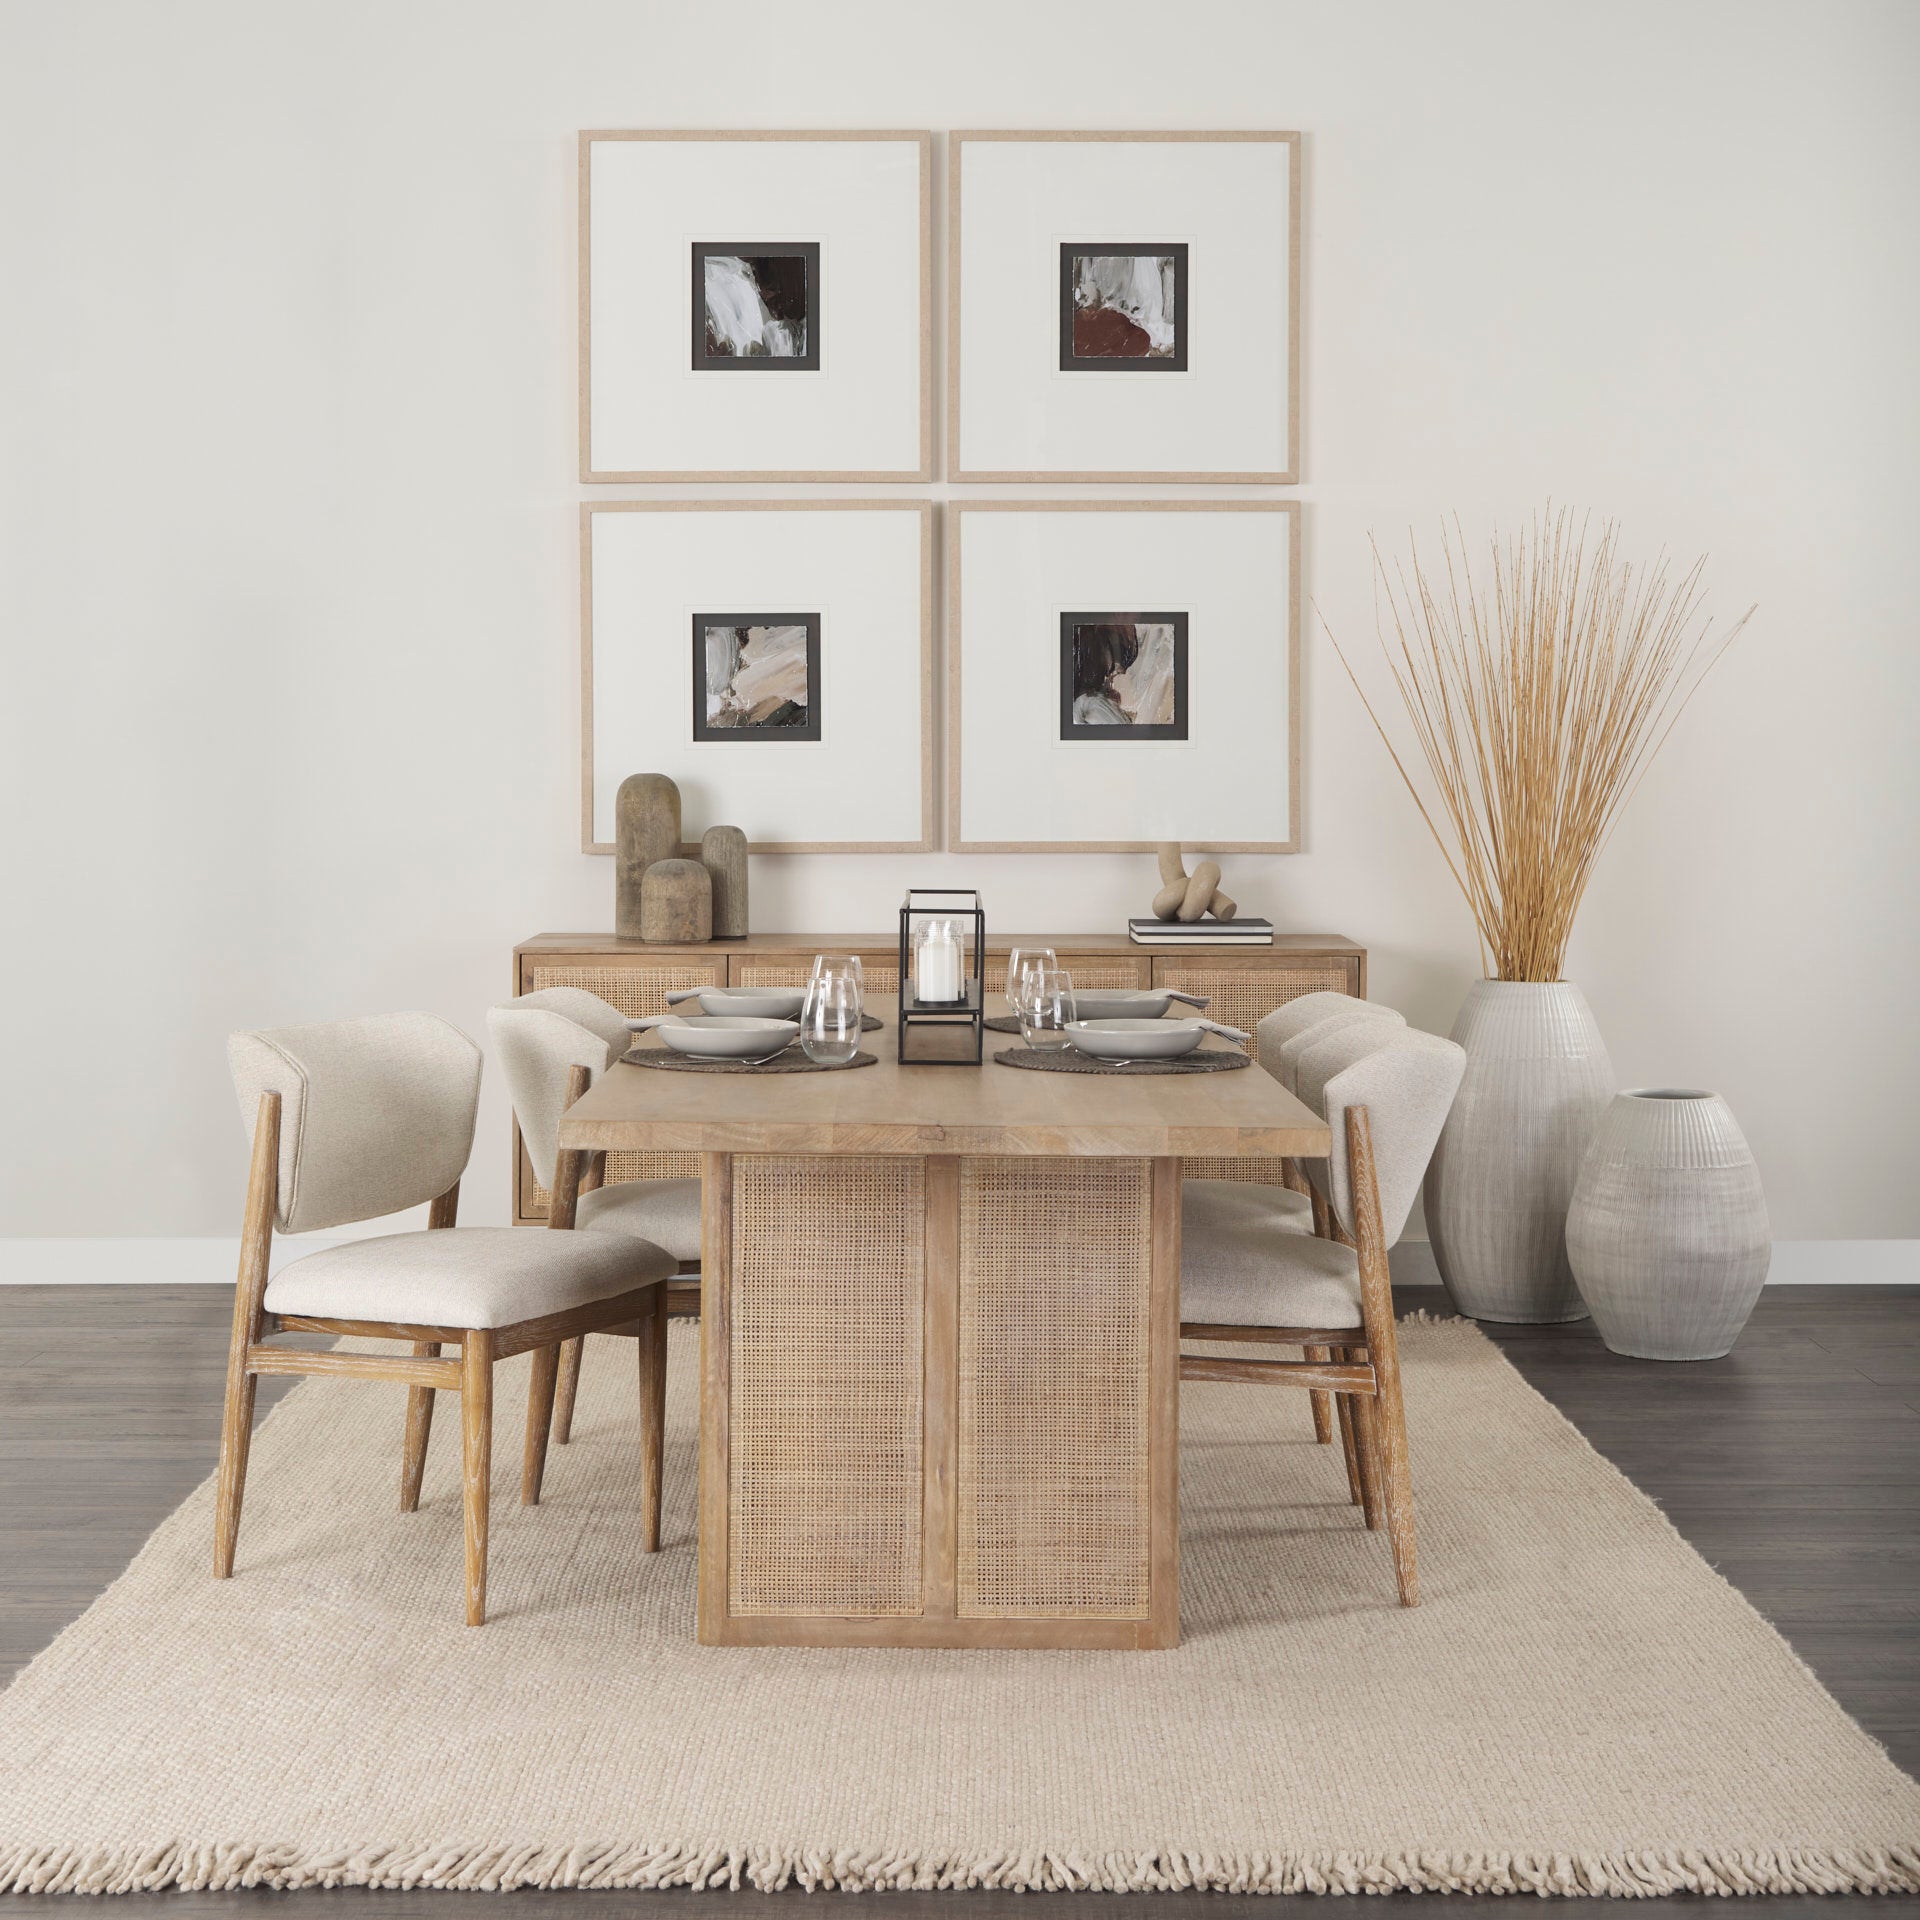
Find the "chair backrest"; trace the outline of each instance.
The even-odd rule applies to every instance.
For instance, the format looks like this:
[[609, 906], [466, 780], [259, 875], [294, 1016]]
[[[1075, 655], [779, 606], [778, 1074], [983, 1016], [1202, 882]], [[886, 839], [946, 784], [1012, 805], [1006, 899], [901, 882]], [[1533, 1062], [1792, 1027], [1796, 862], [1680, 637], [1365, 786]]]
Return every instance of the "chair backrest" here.
[[1346, 1117], [1350, 1108], [1367, 1109], [1385, 1242], [1389, 1247], [1399, 1240], [1464, 1073], [1465, 1051], [1453, 1041], [1415, 1029], [1382, 1022], [1351, 1022], [1336, 1029], [1301, 1058], [1298, 1096], [1325, 1116], [1333, 1137], [1328, 1160], [1306, 1162], [1307, 1176], [1327, 1200], [1348, 1234], [1356, 1233]]
[[1280, 1045], [1275, 1068], [1271, 1069], [1289, 1090], [1297, 1092], [1300, 1062], [1323, 1041], [1342, 1028], [1356, 1024], [1374, 1024], [1396, 1029], [1405, 1027], [1404, 1016], [1394, 1009], [1378, 1003], [1350, 1000], [1345, 1008], [1332, 1011], [1315, 1024], [1295, 1034]]
[[620, 1012], [595, 995], [578, 988], [555, 987], [528, 994], [489, 1010], [488, 1032], [504, 1075], [530, 1162], [541, 1184], [551, 1188], [556, 1168], [559, 1129], [571, 1067], [580, 1065], [596, 1078], [626, 1052], [633, 1038]]
[[1291, 1087], [1283, 1070], [1282, 1051], [1287, 1044], [1329, 1020], [1377, 1013], [1398, 1020], [1402, 1018], [1391, 1009], [1341, 992], [1322, 990], [1298, 996], [1263, 1017], [1256, 1025], [1256, 1059], [1265, 1070]]
[[305, 1232], [376, 1218], [435, 1199], [459, 1182], [471, 1153], [482, 1067], [481, 1050], [458, 1028], [432, 1014], [414, 1012], [235, 1034], [228, 1040], [228, 1060], [245, 1128], [253, 1133], [262, 1094], [277, 1091], [281, 1100], [276, 1225], [281, 1232]]

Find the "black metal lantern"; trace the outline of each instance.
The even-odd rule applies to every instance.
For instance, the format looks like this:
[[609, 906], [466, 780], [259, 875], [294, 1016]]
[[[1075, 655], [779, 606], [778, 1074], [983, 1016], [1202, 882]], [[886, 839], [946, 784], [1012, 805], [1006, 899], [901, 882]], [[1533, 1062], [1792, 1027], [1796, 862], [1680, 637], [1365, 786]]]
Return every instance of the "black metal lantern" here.
[[[971, 889], [908, 889], [900, 911], [897, 1058], [901, 1064], [981, 1064], [983, 1056], [985, 928], [979, 893]], [[909, 1045], [912, 1034], [960, 1028], [971, 1029], [971, 1053], [954, 1052], [945, 1044], [932, 1054], [916, 1054]]]

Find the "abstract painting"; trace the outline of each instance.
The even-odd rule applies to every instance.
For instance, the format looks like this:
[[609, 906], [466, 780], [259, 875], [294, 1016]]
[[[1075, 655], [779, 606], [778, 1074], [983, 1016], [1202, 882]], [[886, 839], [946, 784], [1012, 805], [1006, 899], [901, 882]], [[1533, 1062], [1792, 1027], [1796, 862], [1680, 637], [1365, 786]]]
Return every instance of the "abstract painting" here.
[[1188, 249], [1186, 243], [1138, 243], [1127, 245], [1061, 244], [1059, 365], [1062, 371], [1186, 371]]
[[820, 244], [695, 243], [692, 252], [692, 364], [695, 370], [818, 370], [820, 363]]
[[694, 614], [692, 624], [693, 738], [697, 741], [759, 740], [821, 741], [820, 680], [821, 616], [817, 613]]
[[1163, 612], [1066, 612], [1061, 614], [1060, 735], [1061, 740], [1185, 740], [1188, 736], [1187, 613]]

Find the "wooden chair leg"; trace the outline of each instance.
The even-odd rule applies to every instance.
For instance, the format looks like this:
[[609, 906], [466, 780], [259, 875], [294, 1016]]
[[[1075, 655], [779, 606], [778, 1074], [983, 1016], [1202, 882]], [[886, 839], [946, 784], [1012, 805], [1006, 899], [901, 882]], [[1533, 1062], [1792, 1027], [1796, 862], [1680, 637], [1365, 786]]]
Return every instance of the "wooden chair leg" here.
[[248, 1365], [248, 1349], [260, 1339], [277, 1191], [280, 1095], [270, 1092], [260, 1096], [256, 1118], [232, 1320], [216, 1487], [215, 1576], [224, 1579], [232, 1574], [248, 1462], [257, 1382]]
[[1385, 1524], [1377, 1403], [1370, 1395], [1351, 1396], [1366, 1525], [1370, 1531], [1379, 1531]]
[[1336, 1397], [1337, 1418], [1349, 1489], [1350, 1503], [1355, 1506], [1365, 1506], [1365, 1491], [1352, 1395], [1342, 1394]]
[[1412, 1607], [1419, 1601], [1412, 1490], [1391, 1283], [1367, 1109], [1351, 1106], [1346, 1115], [1349, 1170], [1366, 1342], [1376, 1381], [1377, 1399], [1362, 1419], [1371, 1421], [1375, 1443], [1371, 1450], [1393, 1556], [1401, 1604]]
[[[403, 1513], [417, 1512], [428, 1448], [435, 1398], [434, 1388], [409, 1387], [404, 1440], [400, 1508]], [[438, 1342], [415, 1342], [410, 1350], [416, 1357], [438, 1357], [442, 1348]]]
[[1417, 1606], [1419, 1597], [1413, 1499], [1404, 1408], [1397, 1368], [1397, 1355], [1375, 1355], [1375, 1364], [1380, 1376], [1380, 1393], [1372, 1415], [1378, 1435], [1377, 1457], [1386, 1525], [1392, 1549], [1401, 1604], [1408, 1607]]
[[651, 1310], [641, 1322], [638, 1350], [642, 1506], [641, 1527], [643, 1552], [658, 1551], [663, 1484], [664, 1427], [668, 1322], [665, 1284], [655, 1287]]
[[524, 1436], [521, 1499], [524, 1506], [537, 1505], [540, 1500], [562, 1348], [557, 1344], [534, 1349], [532, 1356], [532, 1366]]
[[[1315, 1388], [1309, 1394], [1312, 1418], [1316, 1441], [1321, 1444], [1331, 1444], [1334, 1427], [1333, 1395]], [[1307, 1361], [1326, 1361], [1331, 1350], [1323, 1346], [1303, 1346], [1302, 1353]]]
[[465, 1332], [462, 1343], [462, 1413], [466, 1619], [468, 1626], [480, 1626], [485, 1622], [489, 1517], [494, 1339], [491, 1329]]
[[577, 1336], [563, 1343], [560, 1356], [557, 1397], [554, 1406], [552, 1437], [556, 1444], [565, 1445], [570, 1442], [572, 1423], [584, 1351], [585, 1336]]
[[256, 1377], [246, 1369], [243, 1350], [231, 1356], [224, 1402], [216, 1497], [215, 1577], [227, 1579], [232, 1575], [248, 1460], [255, 1401]]

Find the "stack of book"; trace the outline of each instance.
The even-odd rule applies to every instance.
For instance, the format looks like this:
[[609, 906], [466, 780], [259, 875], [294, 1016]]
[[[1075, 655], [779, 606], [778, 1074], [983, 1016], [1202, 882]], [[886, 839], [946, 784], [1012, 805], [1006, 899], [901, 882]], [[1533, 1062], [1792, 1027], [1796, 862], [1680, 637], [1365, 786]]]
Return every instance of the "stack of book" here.
[[1228, 921], [1209, 919], [1188, 923], [1161, 920], [1150, 915], [1128, 919], [1129, 938], [1138, 945], [1272, 946], [1274, 934], [1272, 922], [1261, 918], [1238, 918]]

